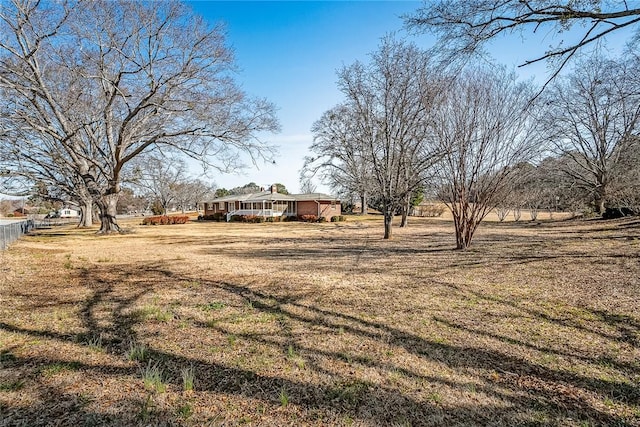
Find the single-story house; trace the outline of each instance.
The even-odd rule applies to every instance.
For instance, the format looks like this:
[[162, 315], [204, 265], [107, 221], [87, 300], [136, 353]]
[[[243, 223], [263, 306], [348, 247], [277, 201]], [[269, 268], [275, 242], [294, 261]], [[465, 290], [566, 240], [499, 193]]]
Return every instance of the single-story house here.
[[340, 200], [330, 195], [319, 193], [291, 194], [282, 194], [277, 192], [277, 187], [273, 184], [269, 190], [247, 194], [225, 196], [216, 198], [204, 204], [204, 215], [224, 214], [228, 222], [233, 215], [252, 215], [268, 217], [314, 215], [319, 218], [324, 217], [328, 219], [331, 217], [341, 215], [341, 209]]

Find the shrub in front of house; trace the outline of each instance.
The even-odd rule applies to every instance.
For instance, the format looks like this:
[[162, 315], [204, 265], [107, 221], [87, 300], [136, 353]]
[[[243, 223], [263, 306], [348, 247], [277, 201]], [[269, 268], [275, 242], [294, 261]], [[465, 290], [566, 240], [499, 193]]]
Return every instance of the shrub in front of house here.
[[143, 218], [142, 225], [165, 225], [180, 224], [184, 224], [188, 222], [189, 218], [188, 216], [154, 216], [150, 217]]
[[340, 215], [338, 216], [332, 216], [330, 220], [332, 222], [342, 222], [346, 220], [345, 216]]
[[319, 218], [315, 215], [300, 215], [299, 218], [300, 221], [307, 222], [316, 222], [318, 219]]
[[142, 225], [157, 225], [159, 221], [159, 217], [144, 217], [142, 221]]
[[199, 216], [199, 219], [211, 221], [216, 221], [220, 222], [225, 220], [225, 214], [220, 212], [216, 212], [216, 213], [205, 215]]
[[327, 218], [323, 216], [319, 217], [317, 221], [320, 223], [324, 223], [327, 222]]
[[241, 221], [247, 223], [261, 223], [265, 222], [265, 218], [263, 216], [253, 215], [242, 215]]
[[173, 221], [172, 224], [185, 224], [189, 221], [189, 217], [187, 216], [171, 216], [173, 217], [168, 217]]

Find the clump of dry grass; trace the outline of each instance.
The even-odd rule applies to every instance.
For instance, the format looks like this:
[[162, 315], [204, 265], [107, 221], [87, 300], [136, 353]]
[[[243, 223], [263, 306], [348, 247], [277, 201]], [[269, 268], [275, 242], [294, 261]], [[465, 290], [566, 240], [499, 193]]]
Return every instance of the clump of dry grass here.
[[0, 257], [0, 412], [6, 425], [91, 424], [130, 425], [146, 424], [203, 425], [209, 424], [296, 425], [636, 425], [640, 423], [640, 319], [638, 315], [640, 226], [635, 220], [489, 223], [481, 228], [470, 251], [454, 251], [451, 224], [445, 219], [413, 219], [407, 229], [395, 229], [395, 241], [382, 241], [380, 218], [321, 224], [284, 223], [258, 224], [194, 223], [179, 227], [139, 227], [134, 234], [96, 238], [90, 231], [67, 228], [43, 231], [17, 242]]

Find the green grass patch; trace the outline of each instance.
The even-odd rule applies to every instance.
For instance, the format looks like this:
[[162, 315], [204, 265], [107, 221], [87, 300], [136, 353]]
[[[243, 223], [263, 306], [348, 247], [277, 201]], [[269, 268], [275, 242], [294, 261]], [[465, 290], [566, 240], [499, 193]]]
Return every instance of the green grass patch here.
[[145, 386], [148, 390], [153, 391], [160, 393], [165, 393], [167, 386], [164, 380], [164, 372], [159, 363], [158, 362], [154, 363], [150, 359], [146, 366], [143, 367], [141, 373], [143, 380]]
[[213, 311], [225, 309], [226, 305], [224, 302], [216, 301], [217, 302], [212, 302], [207, 304], [201, 305], [200, 308], [205, 311]]
[[67, 371], [75, 371], [80, 370], [82, 365], [78, 362], [58, 362], [46, 365], [41, 368], [40, 372], [43, 376], [48, 377]]
[[13, 380], [15, 381], [4, 382], [0, 382], [0, 392], [8, 392], [21, 390], [24, 386], [25, 382], [24, 380]]
[[181, 370], [181, 374], [183, 386], [183, 391], [193, 391], [195, 382], [195, 372], [193, 366], [189, 366]]
[[193, 414], [194, 410], [192, 405], [188, 403], [186, 403], [180, 406], [179, 406], [176, 412], [179, 417], [186, 420], [190, 418]]
[[172, 321], [174, 317], [173, 313], [169, 310], [162, 309], [162, 308], [155, 305], [146, 305], [141, 308], [137, 310], [133, 313], [133, 317], [142, 320], [140, 321], [154, 320], [160, 322], [167, 322]]
[[147, 360], [148, 356], [148, 349], [144, 343], [136, 342], [130, 342], [129, 347], [126, 354], [128, 360], [133, 361], [143, 361]]

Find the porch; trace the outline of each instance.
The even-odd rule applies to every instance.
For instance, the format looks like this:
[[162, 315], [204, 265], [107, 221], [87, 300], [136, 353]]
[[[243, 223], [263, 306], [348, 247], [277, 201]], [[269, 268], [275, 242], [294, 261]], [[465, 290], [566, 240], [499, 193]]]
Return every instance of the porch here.
[[[230, 208], [226, 214], [226, 220], [228, 223], [233, 215], [249, 215], [265, 217], [277, 217], [295, 215], [296, 213], [296, 203], [292, 201], [272, 201], [265, 200], [257, 202], [241, 202], [235, 206], [229, 205]], [[239, 204], [239, 208], [233, 209], [238, 206]]]
[[226, 221], [229, 222], [232, 216], [237, 215], [242, 215], [261, 216], [266, 218], [269, 217], [278, 217], [282, 216], [293, 215], [294, 214], [288, 214], [286, 210], [282, 211], [271, 209], [238, 209], [240, 210], [231, 211], [226, 214]]

